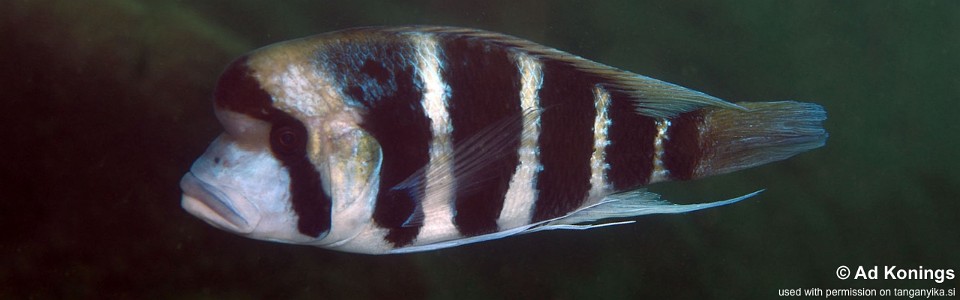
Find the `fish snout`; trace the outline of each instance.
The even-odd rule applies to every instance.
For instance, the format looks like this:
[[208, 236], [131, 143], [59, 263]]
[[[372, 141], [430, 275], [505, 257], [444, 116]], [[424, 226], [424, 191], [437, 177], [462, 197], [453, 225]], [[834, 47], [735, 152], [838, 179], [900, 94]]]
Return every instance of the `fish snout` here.
[[181, 188], [183, 191], [181, 206], [190, 213], [212, 225], [221, 229], [240, 234], [250, 233], [254, 230], [256, 223], [249, 220], [242, 215], [227, 195], [212, 185], [204, 182], [195, 176], [192, 172], [188, 172], [183, 177], [180, 183]]

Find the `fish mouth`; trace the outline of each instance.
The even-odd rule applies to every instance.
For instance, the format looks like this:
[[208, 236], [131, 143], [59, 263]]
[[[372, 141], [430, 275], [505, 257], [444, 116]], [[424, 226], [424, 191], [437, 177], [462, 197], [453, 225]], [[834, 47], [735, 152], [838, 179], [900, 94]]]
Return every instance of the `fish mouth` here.
[[181, 205], [185, 210], [215, 226], [223, 229], [239, 233], [247, 233], [252, 232], [253, 226], [231, 205], [226, 200], [230, 198], [225, 194], [215, 187], [197, 178], [192, 172], [188, 172], [183, 177], [180, 183], [183, 193]]

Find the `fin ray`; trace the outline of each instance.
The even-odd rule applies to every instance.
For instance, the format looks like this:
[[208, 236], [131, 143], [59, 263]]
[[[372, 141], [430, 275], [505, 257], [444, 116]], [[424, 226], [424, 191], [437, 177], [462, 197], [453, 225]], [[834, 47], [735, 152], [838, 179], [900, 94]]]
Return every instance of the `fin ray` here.
[[705, 151], [695, 175], [699, 177], [727, 173], [785, 159], [800, 153], [823, 146], [828, 136], [821, 123], [827, 119], [825, 110], [818, 104], [791, 101], [779, 101], [775, 102], [748, 102], [740, 103], [747, 111], [712, 109], [706, 110], [704, 116], [705, 127], [702, 134]]
[[[486, 163], [497, 158], [506, 151], [514, 151], [520, 141], [519, 132], [514, 134], [505, 129], [515, 126], [526, 126], [525, 122], [531, 122], [537, 119], [533, 116], [542, 112], [531, 110], [517, 116], [507, 117], [489, 125], [463, 141], [454, 145], [453, 151], [432, 163], [445, 165], [449, 164], [453, 171], [451, 176], [439, 176], [431, 174], [429, 165], [425, 166], [391, 189], [408, 189], [414, 187], [426, 187], [428, 177], [434, 182], [428, 183], [440, 188], [439, 191], [458, 192], [462, 195], [476, 190], [488, 180], [494, 179], [491, 174], [492, 170], [486, 167]], [[406, 227], [419, 226], [435, 209], [447, 209], [448, 207], [424, 207], [417, 205], [415, 210], [401, 226]], [[429, 196], [424, 188], [417, 188], [411, 190], [422, 191], [412, 195], [414, 199], [422, 200]], [[470, 184], [464, 185], [459, 183], [465, 182]]]
[[602, 221], [606, 219], [633, 217], [652, 214], [674, 214], [683, 213], [732, 204], [754, 196], [764, 191], [760, 190], [742, 196], [720, 201], [691, 204], [676, 204], [660, 199], [660, 195], [640, 189], [607, 196], [597, 203], [580, 209], [562, 217], [550, 221], [531, 231], [562, 229], [576, 229], [580, 230], [613, 225], [627, 224], [633, 221], [608, 223]]
[[636, 112], [642, 115], [659, 118], [667, 118], [703, 107], [717, 107], [729, 109], [742, 110], [747, 110], [736, 104], [725, 101], [707, 94], [670, 83], [637, 74], [590, 60], [562, 51], [509, 35], [475, 29], [429, 26], [414, 26], [410, 27], [390, 28], [395, 32], [430, 32], [443, 35], [451, 35], [469, 37], [481, 39], [526, 53], [543, 60], [552, 60], [573, 66], [580, 71], [600, 79], [603, 86], [609, 90], [615, 90], [624, 92], [631, 97], [635, 105]]
[[764, 190], [760, 190], [735, 198], [713, 202], [682, 205], [673, 204], [664, 200], [660, 200], [658, 194], [647, 192], [641, 189], [611, 195], [596, 204], [582, 208], [567, 215], [554, 219], [541, 221], [510, 229], [487, 234], [453, 240], [416, 246], [394, 249], [389, 253], [407, 253], [440, 249], [499, 239], [511, 236], [546, 230], [583, 230], [634, 223], [633, 220], [609, 222], [597, 222], [605, 219], [631, 217], [652, 214], [671, 214], [682, 213], [726, 205], [738, 202], [756, 195]]

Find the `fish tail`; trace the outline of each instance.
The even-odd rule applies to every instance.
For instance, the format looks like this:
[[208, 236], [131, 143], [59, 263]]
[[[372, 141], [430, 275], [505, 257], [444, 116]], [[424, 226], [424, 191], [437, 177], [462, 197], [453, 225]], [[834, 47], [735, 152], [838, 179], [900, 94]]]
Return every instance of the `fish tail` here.
[[700, 148], [703, 152], [692, 177], [700, 177], [731, 172], [785, 159], [800, 153], [823, 146], [828, 136], [821, 123], [826, 119], [826, 111], [818, 104], [791, 101], [777, 101], [775, 102], [742, 102], [738, 104], [746, 110], [711, 108], [703, 110], [700, 132]]

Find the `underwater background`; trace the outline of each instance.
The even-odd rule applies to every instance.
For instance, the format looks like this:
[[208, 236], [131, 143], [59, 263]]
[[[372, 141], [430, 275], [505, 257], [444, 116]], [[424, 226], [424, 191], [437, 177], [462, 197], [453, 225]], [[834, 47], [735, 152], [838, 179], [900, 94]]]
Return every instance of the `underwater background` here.
[[[960, 55], [960, 1], [481, 1], [476, 3], [440, 1], [223, 1], [99, 0], [77, 1], [7, 0], [0, 2], [0, 150], [0, 299], [388, 299], [512, 299], [774, 298], [782, 288], [958, 288], [960, 281], [838, 279], [836, 268], [866, 266], [960, 270]], [[212, 112], [211, 93], [219, 73], [232, 59], [255, 48], [289, 39], [356, 26], [419, 24], [466, 26], [511, 34], [613, 66], [698, 90], [731, 101], [798, 100], [822, 104], [828, 112], [826, 146], [778, 163], [698, 181], [652, 185], [649, 189], [676, 203], [691, 203], [725, 199], [766, 188], [761, 195], [731, 206], [680, 215], [656, 215], [637, 218], [635, 224], [580, 231], [553, 231], [411, 255], [369, 256], [251, 240], [213, 228], [180, 209], [179, 179], [221, 129]]]

